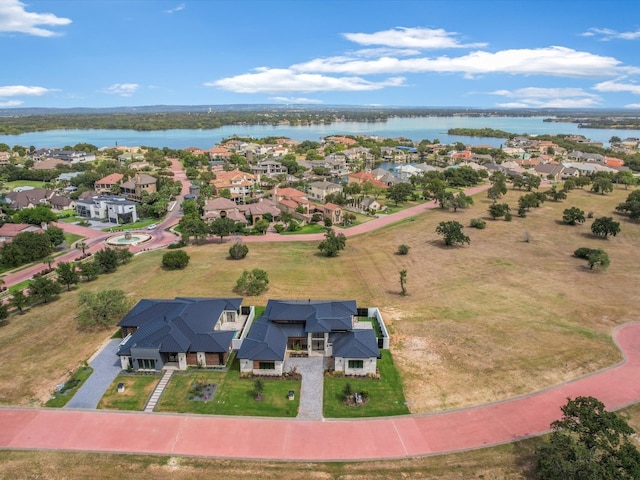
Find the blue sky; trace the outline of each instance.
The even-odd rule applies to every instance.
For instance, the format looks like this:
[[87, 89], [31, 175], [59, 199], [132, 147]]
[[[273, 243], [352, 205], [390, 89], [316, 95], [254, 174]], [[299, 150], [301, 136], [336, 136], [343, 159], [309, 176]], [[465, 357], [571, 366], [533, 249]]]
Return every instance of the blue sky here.
[[95, 107], [157, 105], [278, 104], [493, 107], [623, 108], [640, 110], [640, 2], [629, 0], [535, 0], [521, 1], [445, 0], [183, 0], [0, 0], [0, 49], [3, 67], [0, 77], [0, 107]]

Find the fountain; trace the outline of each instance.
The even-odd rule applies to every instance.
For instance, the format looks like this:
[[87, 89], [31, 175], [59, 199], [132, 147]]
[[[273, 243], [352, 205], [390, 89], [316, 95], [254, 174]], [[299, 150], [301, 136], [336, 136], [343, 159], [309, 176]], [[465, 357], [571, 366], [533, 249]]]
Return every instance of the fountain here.
[[152, 236], [148, 234], [135, 232], [137, 233], [133, 234], [128, 231], [123, 234], [114, 235], [106, 239], [107, 244], [115, 246], [135, 246], [148, 241], [151, 240]]

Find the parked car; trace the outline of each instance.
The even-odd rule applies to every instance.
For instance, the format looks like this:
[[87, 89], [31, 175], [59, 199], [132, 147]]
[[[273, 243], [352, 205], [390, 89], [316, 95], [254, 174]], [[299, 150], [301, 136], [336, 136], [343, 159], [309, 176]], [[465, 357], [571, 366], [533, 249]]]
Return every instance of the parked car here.
[[153, 230], [157, 228], [157, 224], [153, 223], [154, 224], [151, 224], [147, 226], [147, 230]]

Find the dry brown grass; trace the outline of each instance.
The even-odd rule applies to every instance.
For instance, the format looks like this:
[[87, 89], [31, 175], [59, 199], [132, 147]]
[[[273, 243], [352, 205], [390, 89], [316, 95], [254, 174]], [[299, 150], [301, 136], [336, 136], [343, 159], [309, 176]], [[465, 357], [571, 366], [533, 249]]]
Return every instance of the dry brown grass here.
[[[602, 196], [576, 190], [562, 203], [547, 202], [524, 219], [516, 218], [511, 222], [487, 220], [486, 230], [466, 229], [472, 244], [461, 248], [444, 249], [434, 230], [439, 220], [456, 219], [467, 226], [472, 217], [486, 217], [489, 203], [483, 196], [476, 197], [476, 206], [457, 214], [435, 211], [398, 225], [347, 240], [347, 249], [336, 259], [317, 257], [317, 243], [249, 244], [250, 254], [242, 261], [226, 260], [228, 244], [190, 247], [191, 263], [184, 271], [167, 272], [160, 269], [161, 252], [146, 253], [118, 272], [81, 287], [95, 290], [121, 287], [135, 300], [146, 297], [203, 296], [233, 296], [232, 288], [243, 269], [262, 268], [269, 272], [270, 289], [260, 297], [246, 298], [244, 304], [265, 304], [268, 298], [354, 298], [361, 306], [374, 305], [381, 307], [392, 330], [392, 348], [403, 378], [407, 398], [412, 412], [427, 412], [501, 399], [539, 389], [618, 362], [621, 357], [609, 338], [613, 326], [633, 320], [639, 304], [635, 289], [640, 273], [640, 258], [637, 254], [640, 227], [621, 218], [622, 233], [607, 241], [591, 238], [588, 225], [571, 227], [558, 224], [563, 209], [575, 205], [598, 216], [615, 216], [612, 208], [630, 192], [617, 189], [612, 195]], [[0, 404], [37, 404], [102, 342], [108, 333], [79, 331], [75, 326], [76, 292], [71, 292], [50, 306], [37, 308], [0, 328], [0, 348], [5, 354], [0, 380]], [[587, 270], [586, 263], [570, 255], [579, 246], [602, 247], [609, 253], [613, 264], [602, 274]], [[408, 269], [408, 297], [399, 296], [399, 270]], [[408, 256], [394, 254], [401, 243], [412, 247]], [[514, 207], [520, 192], [511, 192], [507, 199]], [[523, 242], [525, 231], [531, 234], [531, 242]]]

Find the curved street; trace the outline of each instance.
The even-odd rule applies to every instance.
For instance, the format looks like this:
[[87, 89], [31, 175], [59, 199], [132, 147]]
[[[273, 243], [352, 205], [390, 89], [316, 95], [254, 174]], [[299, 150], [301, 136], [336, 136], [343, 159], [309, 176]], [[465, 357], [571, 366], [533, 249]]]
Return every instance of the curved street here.
[[612, 410], [640, 401], [640, 323], [621, 326], [614, 333], [614, 338], [625, 358], [623, 362], [611, 368], [551, 388], [501, 402], [432, 414], [353, 420], [305, 420], [103, 411], [86, 411], [63, 409], [0, 408], [0, 448], [107, 452], [193, 456], [292, 461], [347, 461], [402, 458], [455, 452], [515, 441], [544, 433], [552, 422], [561, 416], [560, 406], [565, 405], [567, 397], [594, 395]]

